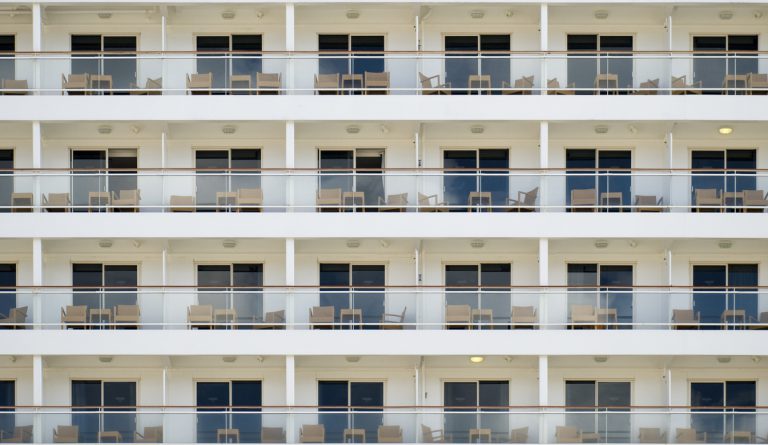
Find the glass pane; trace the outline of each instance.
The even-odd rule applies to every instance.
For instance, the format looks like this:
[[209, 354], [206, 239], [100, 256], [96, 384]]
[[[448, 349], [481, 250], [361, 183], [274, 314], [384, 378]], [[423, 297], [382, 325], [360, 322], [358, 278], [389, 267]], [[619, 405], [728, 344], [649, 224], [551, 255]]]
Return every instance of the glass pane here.
[[198, 265], [197, 278], [200, 293], [198, 297], [198, 303], [202, 305], [211, 305], [215, 309], [227, 309], [231, 307], [228, 290], [231, 285], [231, 266], [227, 265]]
[[721, 150], [716, 151], [712, 150], [693, 150], [691, 156], [691, 166], [693, 170], [699, 170], [693, 172], [691, 180], [692, 181], [691, 202], [696, 204], [696, 190], [701, 189], [716, 189], [719, 197], [721, 196], [724, 189], [724, 175], [722, 171], [725, 167], [725, 152]]
[[[502, 81], [511, 82], [510, 73], [510, 69], [511, 61], [509, 53], [511, 48], [510, 41], [510, 35], [507, 34], [503, 35], [480, 35], [480, 50], [483, 57], [480, 61], [480, 74], [491, 75], [491, 87], [495, 89], [502, 88]], [[502, 51], [500, 53], [495, 51]]]
[[[343, 53], [327, 55], [324, 59], [322, 53], [319, 62], [319, 74], [345, 74], [349, 72], [347, 56]], [[322, 34], [318, 36], [318, 49], [320, 52], [327, 51], [336, 51], [345, 52], [349, 50], [349, 35], [345, 34], [341, 35], [328, 35]]]
[[104, 169], [106, 168], [106, 151], [102, 150], [74, 150], [72, 153], [72, 166], [73, 170], [72, 187], [73, 204], [76, 206], [81, 206], [78, 210], [82, 211], [86, 210], [83, 206], [89, 206], [89, 194], [93, 192], [106, 192], [106, 178]]
[[197, 443], [217, 443], [217, 429], [226, 428], [228, 423], [227, 420], [226, 407], [230, 405], [230, 386], [229, 382], [198, 382], [196, 386], [197, 393], [196, 397], [197, 413]]
[[[383, 56], [381, 54], [385, 49], [384, 36], [351, 36], [350, 40], [351, 46], [350, 50], [354, 52], [355, 56], [365, 56], [365, 59], [357, 58], [352, 58], [353, 67], [352, 72], [358, 74], [364, 74], [366, 71], [371, 72], [385, 72], [385, 64]], [[373, 53], [370, 51], [376, 51]]]
[[263, 318], [263, 264], [233, 264], [233, 285], [237, 287], [234, 294], [234, 308], [237, 314], [237, 321], [243, 323], [253, 322], [253, 320]]
[[[745, 315], [743, 321], [759, 319], [758, 308], [758, 296], [756, 287], [758, 286], [758, 264], [732, 264], [728, 266], [728, 286], [737, 289], [731, 289], [727, 303], [727, 309], [743, 310]], [[732, 321], [739, 321], [737, 318]]]
[[[444, 177], [444, 201], [448, 204], [454, 206], [462, 206], [467, 205], [469, 197], [469, 193], [477, 191], [477, 178], [478, 172], [474, 169], [478, 168], [477, 151], [473, 150], [445, 150], [443, 153], [443, 166], [447, 170]], [[449, 171], [452, 169], [468, 169], [465, 171], [458, 170]]]
[[630, 89], [633, 85], [633, 63], [632, 54], [627, 54], [633, 50], [633, 36], [600, 36], [600, 50], [606, 52], [601, 54], [600, 71], [601, 74], [616, 74], [618, 80], [615, 86], [621, 89]]
[[352, 414], [352, 421], [351, 428], [361, 428], [366, 430], [366, 443], [376, 443], [378, 440], [377, 432], [379, 426], [383, 424], [383, 415], [381, 408], [384, 404], [384, 386], [382, 382], [350, 382], [350, 406], [365, 407], [365, 406], [378, 407], [373, 409], [357, 408], [352, 410], [361, 414]]
[[573, 190], [584, 190], [596, 188], [596, 182], [593, 169], [596, 167], [596, 150], [592, 149], [566, 149], [566, 168], [568, 168], [566, 182], [566, 205], [571, 206], [571, 195]]
[[122, 190], [138, 190], [137, 184], [136, 169], [138, 168], [137, 153], [135, 149], [110, 149], [108, 152], [108, 168], [117, 170], [109, 172], [108, 179], [108, 191], [118, 193]]
[[726, 151], [726, 165], [729, 175], [733, 175], [733, 179], [728, 179], [726, 186], [726, 191], [731, 191], [740, 192], [744, 190], [756, 190], [756, 150], [739, 150], [735, 149]]
[[[728, 35], [728, 50], [738, 52], [734, 54], [735, 58], [729, 61], [728, 74], [744, 75], [750, 73], [759, 73], [757, 55], [751, 52], [758, 50], [758, 35]], [[740, 51], [746, 51], [746, 53], [737, 53]]]
[[101, 295], [100, 291], [103, 284], [103, 264], [73, 264], [72, 269], [73, 273], [72, 282], [74, 288], [73, 301], [73, 305], [77, 306], [84, 305], [91, 309], [102, 307]]
[[[598, 303], [595, 291], [598, 283], [598, 266], [595, 264], [568, 264], [567, 284], [574, 287], [569, 289], [568, 299], [569, 315], [572, 306], [577, 305], [585, 305], [595, 307]], [[595, 289], [591, 289], [594, 285]]]
[[446, 305], [468, 305], [474, 309], [478, 307], [478, 298], [477, 289], [471, 288], [479, 285], [479, 267], [476, 265], [445, 265]]
[[[595, 79], [598, 72], [597, 60], [595, 51], [598, 49], [598, 35], [575, 35], [571, 34], [567, 36], [567, 50], [576, 52], [568, 55], [567, 82], [561, 83], [561, 87], [567, 85], [575, 84], [575, 88], [593, 88]], [[577, 91], [576, 94], [591, 94], [591, 91]]]
[[216, 204], [217, 193], [228, 192], [228, 183], [225, 171], [229, 166], [229, 154], [227, 150], [199, 150], [195, 152], [197, 173], [196, 180], [196, 202], [198, 206], [208, 206], [208, 209], [198, 209], [198, 211], [213, 211]]
[[495, 328], [505, 328], [504, 324], [509, 322], [511, 315], [511, 297], [509, 291], [503, 288], [511, 285], [511, 264], [482, 264], [480, 267], [480, 283], [487, 294], [481, 294], [480, 306], [484, 309], [488, 309], [492, 310], [492, 318], [493, 322], [502, 324], [502, 326], [495, 326]]
[[133, 265], [106, 265], [104, 268], [104, 285], [120, 287], [120, 289], [116, 289], [112, 292], [105, 292], [105, 307], [110, 309], [118, 305], [137, 305], [136, 285], [137, 287], [137, 266]]
[[622, 211], [620, 205], [631, 205], [631, 174], [628, 170], [632, 168], [631, 151], [625, 150], [601, 150], [597, 152], [598, 156], [598, 166], [600, 175], [598, 177], [598, 197], [601, 205], [619, 206], [618, 208], [604, 209], [607, 211]]
[[[566, 403], [569, 413], [566, 417], [566, 424], [572, 427], [576, 427], [585, 432], [591, 433], [596, 431], [596, 415], [593, 410], [596, 405], [596, 382], [592, 381], [566, 381]], [[580, 410], [579, 407], [587, 408]]]
[[383, 150], [358, 149], [356, 153], [356, 169], [365, 169], [357, 173], [355, 190], [364, 193], [366, 205], [378, 205], [380, 198], [384, 200], [384, 188], [383, 171], [381, 170], [384, 166], [384, 154]]
[[212, 73], [213, 77], [212, 87], [220, 89], [228, 86], [229, 72], [227, 62], [228, 54], [224, 54], [230, 50], [230, 36], [197, 36], [196, 45], [197, 51], [208, 51], [216, 53], [198, 55], [197, 62], [197, 73], [200, 74]]
[[261, 149], [233, 149], [230, 151], [231, 161], [231, 168], [233, 169], [231, 190], [248, 189], [254, 189], [261, 188], [261, 178], [259, 169], [261, 168]]
[[261, 411], [258, 407], [262, 405], [262, 383], [259, 381], [232, 381], [232, 407], [245, 407], [239, 410], [234, 408], [232, 418], [232, 428], [238, 429], [240, 433], [240, 441], [243, 443], [260, 443], [262, 421], [261, 416], [254, 414], [235, 414], [239, 411]]
[[[713, 407], [721, 410], [724, 405], [724, 386], [723, 382], [711, 383], [696, 382], [691, 384], [691, 406], [698, 407]], [[716, 413], [692, 415], [691, 427], [696, 429], [700, 433], [707, 433], [708, 441], [716, 443], [722, 442], [724, 432], [725, 422], [724, 416]], [[706, 408], [692, 410], [699, 412], [707, 412]]]
[[0, 313], [4, 317], [9, 316], [11, 309], [17, 307], [17, 303], [15, 290], [16, 282], [16, 264], [0, 264]]
[[451, 408], [446, 408], [446, 412], [456, 412], [459, 414], [445, 414], [445, 419], [444, 432], [452, 436], [453, 442], [460, 443], [467, 443], [469, 438], [468, 435], [470, 429], [477, 428], [477, 416], [469, 414], [477, 411], [478, 401], [478, 386], [477, 382], [445, 382], [444, 387], [444, 405]]
[[509, 402], [509, 381], [480, 381], [478, 390], [479, 396], [479, 406], [490, 407], [496, 406], [501, 407], [497, 410], [490, 408], [485, 408], [481, 409], [480, 420], [480, 428], [491, 428], [493, 437], [506, 437], [509, 430], [509, 416], [503, 413], [508, 410]]
[[[701, 318], [701, 323], [720, 323], [722, 315], [725, 309], [726, 266], [722, 265], [697, 265], [693, 267], [693, 283], [694, 289], [693, 310], [699, 313]], [[708, 326], [701, 328], [719, 329], [719, 326]]]
[[[15, 381], [0, 381], [0, 407], [15, 407]], [[15, 416], [13, 413], [14, 409], [12, 408], [0, 408], [0, 430], [11, 433], [16, 425]]]
[[[15, 63], [13, 55], [6, 54], [0, 56], [0, 79], [15, 79]], [[6, 52], [10, 53], [15, 52], [15, 35], [0, 35], [0, 52]]]
[[101, 35], [71, 35], [71, 52], [87, 52], [91, 54], [75, 54], [71, 64], [71, 74], [101, 74], [98, 57], [98, 53], [102, 51], [102, 39]]
[[602, 407], [615, 407], [605, 410], [610, 411], [610, 414], [598, 417], [598, 427], [601, 434], [601, 440], [610, 443], [626, 443], [630, 442], [631, 432], [631, 418], [629, 413], [625, 414], [619, 414], [623, 411], [630, 411], [627, 407], [631, 406], [631, 384], [628, 382], [598, 382], [598, 405]]
[[320, 423], [324, 425], [325, 429], [325, 439], [326, 443], [343, 443], [343, 430], [348, 427], [348, 415], [343, 407], [349, 406], [349, 383], [346, 381], [318, 381], [318, 402], [320, 414], [319, 419]]
[[[256, 74], [262, 71], [262, 59], [258, 52], [262, 51], [262, 35], [232, 35], [232, 49], [233, 53], [232, 70], [232, 75], [249, 75], [251, 78], [251, 85], [256, 86]], [[236, 51], [249, 51], [244, 53], [239, 53]], [[257, 54], [251, 53], [256, 51]]]
[[[105, 408], [105, 412], [102, 424], [102, 431], [116, 431], [120, 433], [123, 438], [133, 438], [136, 427], [136, 415], [132, 413], [125, 413], [125, 411], [134, 410], [136, 405], [136, 382], [103, 382], [103, 388], [104, 406], [124, 407], [111, 410]], [[120, 413], [109, 414], [108, 411], [124, 411]]]
[[132, 84], [137, 84], [136, 80], [137, 64], [135, 55], [129, 54], [137, 51], [137, 38], [134, 36], [104, 36], [103, 41], [103, 49], [105, 53], [114, 52], [130, 53], [111, 56], [109, 54], [105, 54], [104, 67], [104, 74], [111, 75], [113, 79], [112, 87], [119, 89], [126, 89], [130, 88]]
[[364, 288], [359, 289], [362, 293], [356, 292], [352, 294], [352, 307], [362, 310], [362, 321], [366, 324], [366, 328], [376, 328], [384, 313], [385, 298], [383, 286], [385, 285], [385, 267], [382, 265], [352, 265], [352, 284], [354, 287], [363, 286]]
[[[505, 149], [481, 149], [478, 154], [479, 158], [479, 166], [482, 175], [480, 179], [480, 192], [491, 192], [491, 204], [494, 206], [506, 206], [509, 195], [509, 172], [505, 170], [510, 167], [509, 156], [509, 150]], [[484, 169], [499, 169], [497, 170], [482, 170]], [[504, 209], [496, 209], [500, 212]]]
[[478, 74], [478, 62], [477, 53], [479, 49], [479, 39], [477, 35], [471, 35], [467, 36], [445, 36], [445, 49], [446, 53], [445, 66], [445, 81], [450, 84], [453, 89], [460, 89], [452, 94], [466, 94], [468, 85], [469, 76]]
[[[633, 267], [630, 265], [604, 265], [600, 267], [600, 278], [601, 294], [600, 309], [616, 310], [616, 317], [615, 321], [612, 317], [606, 317], [608, 322], [628, 323], [632, 323], [633, 319], [633, 296], [631, 287], [633, 284]], [[619, 326], [622, 328], [631, 328], [631, 326]]]
[[[348, 288], [350, 285], [350, 264], [320, 264], [320, 284], [321, 288], [320, 301], [320, 306], [334, 306], [334, 320], [339, 322], [340, 310], [350, 307], [350, 295]], [[323, 286], [333, 286], [324, 288]]]
[[[693, 36], [693, 51], [706, 51], [695, 55], [693, 67], [693, 82], [702, 82], [703, 88], [721, 88], [726, 72], [726, 60], [720, 51], [725, 51], [726, 47], [726, 36]], [[719, 91], [709, 91], [708, 93], [719, 93]]]
[[13, 172], [14, 164], [14, 151], [9, 149], [2, 149], [0, 152], [0, 212], [10, 212], [11, 198], [14, 188]]
[[[756, 406], [756, 382], [752, 381], [730, 381], [725, 383], [726, 389], [726, 406], [735, 407], [752, 407]], [[727, 418], [726, 431], [747, 431], [752, 433], [756, 433], [756, 418], [754, 414], [748, 414], [756, 410], [747, 408], [741, 409], [733, 409], [738, 413], [733, 417]]]
[[[79, 426], [79, 442], [86, 442], [93, 443], [97, 442], [97, 434], [100, 430], [99, 425], [98, 407], [102, 406], [102, 385], [100, 380], [73, 380], [71, 386], [71, 399], [74, 413], [72, 416], [72, 426]], [[79, 407], [90, 407], [88, 408], [77, 408]]]
[[[320, 150], [320, 156], [319, 165], [322, 170], [320, 178], [320, 189], [332, 189], [339, 188], [343, 191], [353, 191], [352, 174], [354, 154], [352, 150]], [[335, 175], [332, 173], [346, 173], [343, 175]]]

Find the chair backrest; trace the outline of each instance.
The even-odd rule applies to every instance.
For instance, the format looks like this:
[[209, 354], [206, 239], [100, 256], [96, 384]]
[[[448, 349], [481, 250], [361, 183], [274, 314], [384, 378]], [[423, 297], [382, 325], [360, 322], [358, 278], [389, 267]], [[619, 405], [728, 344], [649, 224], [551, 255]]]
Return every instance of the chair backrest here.
[[535, 316], [535, 308], [532, 306], [513, 306], [512, 308], [512, 312], [513, 316]]
[[743, 199], [746, 204], [746, 201], [762, 201], [765, 194], [763, 190], [743, 190]]
[[550, 88], [554, 89], [558, 89], [561, 87], [557, 78], [552, 78], [554, 79], [549, 79], [547, 82], [547, 87]]
[[471, 307], [468, 305], [446, 305], [446, 316], [470, 316], [471, 312]]
[[210, 73], [194, 73], [190, 75], [190, 82], [193, 83], [197, 83], [199, 84], [204, 83], [208, 83], [212, 82], [212, 73], [208, 72]]
[[158, 443], [162, 443], [163, 439], [163, 426], [155, 426], [153, 427], [145, 427], [143, 436], [147, 440]]
[[377, 433], [379, 442], [385, 441], [394, 442], [398, 442], [402, 441], [402, 430], [399, 426], [391, 425], [379, 425]]
[[677, 428], [676, 433], [676, 443], [695, 443], [697, 440], [697, 431], [692, 428]]
[[138, 305], [116, 305], [116, 314], [124, 316], [140, 316], [140, 309]]
[[321, 317], [334, 317], [335, 311], [335, 306], [316, 306], [311, 309], [312, 315], [316, 317], [320, 316]]
[[33, 425], [27, 425], [25, 426], [18, 426], [14, 428], [14, 433], [13, 437], [19, 440], [24, 443], [28, 443], [32, 442], [33, 432]]
[[768, 74], [764, 73], [750, 73], [749, 76], [750, 81], [754, 82], [767, 83], [768, 83]]
[[684, 75], [679, 77], [672, 76], [672, 88], [683, 88], [687, 86], [687, 77], [688, 76]]
[[162, 77], [160, 77], [156, 79], [148, 78], [146, 82], [146, 89], [162, 89]]
[[212, 316], [213, 312], [213, 305], [193, 305], [189, 307], [189, 315], [194, 316]]
[[263, 190], [260, 188], [244, 188], [242, 189], [238, 189], [238, 197], [240, 198], [263, 199]]
[[87, 311], [87, 306], [83, 305], [79, 305], [77, 306], [67, 306], [66, 309], [66, 314], [69, 316], [85, 316]]
[[76, 426], [64, 425], [57, 426], [56, 435], [61, 438], [70, 438], [76, 441], [78, 437], [79, 433], [79, 427], [75, 425]]
[[12, 321], [17, 323], [21, 323], [25, 322], [27, 317], [28, 311], [28, 306], [13, 308], [10, 311], [9, 317]]
[[170, 198], [170, 206], [194, 206], [195, 202], [195, 198], [191, 196], [177, 195], [172, 195]]
[[596, 189], [572, 189], [571, 194], [572, 200], [581, 200], [596, 199]]
[[87, 84], [88, 74], [84, 73], [82, 74], [70, 74], [67, 79], [68, 83], [75, 84]]
[[28, 85], [27, 80], [26, 80], [3, 79], [3, 89], [24, 90], [28, 90]]
[[697, 199], [717, 199], [717, 189], [712, 188], [710, 189], [695, 189], [695, 194]]
[[49, 193], [46, 200], [49, 205], [56, 206], [65, 206], [69, 204], [69, 193]]
[[533, 88], [534, 86], [534, 76], [524, 76], [520, 78], [515, 80], [514, 87], [517, 88]]
[[421, 87], [424, 88], [431, 88], [433, 87], [432, 83], [432, 79], [429, 77], [420, 72], [419, 74]]
[[369, 81], [378, 82], [389, 82], [389, 72], [371, 72], [365, 71], [364, 76], [365, 82], [368, 83]]
[[556, 436], [560, 442], [568, 442], [569, 440], [575, 442], [579, 441], [579, 430], [577, 427], [565, 426], [556, 426]]
[[119, 198], [122, 200], [134, 200], [138, 201], [140, 198], [140, 194], [139, 190], [133, 189], [131, 190], [119, 190]]
[[642, 443], [663, 443], [661, 431], [659, 428], [654, 428], [640, 427], [639, 430], [639, 441]]
[[636, 195], [635, 205], [640, 206], [654, 206], [658, 203], [657, 202], [656, 196], [652, 195]]
[[324, 425], [320, 424], [310, 424], [302, 426], [301, 431], [302, 436], [306, 437], [317, 438], [324, 438], [325, 434], [325, 430]]
[[680, 322], [696, 322], [694, 310], [688, 309], [673, 309], [673, 321]]
[[280, 86], [280, 73], [264, 73], [258, 72], [256, 77], [257, 85], [262, 84], [269, 86]]
[[315, 76], [315, 87], [330, 88], [339, 88], [339, 81], [340, 77], [338, 73], [333, 74], [319, 74]]
[[759, 322], [762, 323], [768, 323], [768, 312], [761, 312], [759, 316]]
[[285, 316], [285, 310], [277, 310], [279, 311], [267, 312], [264, 318], [265, 322], [270, 323], [283, 323], [286, 321]]
[[595, 315], [596, 307], [589, 305], [571, 305], [571, 311], [572, 315]]
[[430, 202], [432, 198], [430, 195], [427, 195], [422, 193], [418, 193], [418, 201], [420, 206], [428, 206], [433, 204], [434, 203]]
[[422, 434], [422, 442], [425, 443], [432, 443], [435, 441], [434, 440], [431, 428], [427, 426], [422, 424], [421, 426]]
[[657, 78], [655, 79], [649, 79], [645, 82], [640, 83], [640, 88], [649, 89], [657, 89], [659, 86], [659, 79]]
[[535, 188], [525, 194], [524, 203], [526, 205], [535, 205], [537, 198], [539, 187], [535, 187]]
[[399, 194], [389, 195], [387, 197], [387, 205], [407, 205], [408, 201], [407, 200], [407, 193], [401, 193], [403, 194]]
[[318, 189], [318, 199], [341, 199], [342, 193], [342, 188], [324, 189]]
[[261, 443], [285, 443], [285, 433], [282, 427], [262, 427], [261, 432]]

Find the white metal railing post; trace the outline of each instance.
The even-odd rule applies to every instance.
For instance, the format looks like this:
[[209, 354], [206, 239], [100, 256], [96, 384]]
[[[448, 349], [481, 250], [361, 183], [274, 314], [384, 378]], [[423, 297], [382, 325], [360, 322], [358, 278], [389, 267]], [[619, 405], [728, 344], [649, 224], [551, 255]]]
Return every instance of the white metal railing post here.
[[295, 286], [295, 239], [291, 238], [287, 238], [285, 241], [285, 283], [288, 288], [285, 296], [286, 318], [286, 329], [295, 329], [296, 318], [295, 315], [295, 290], [293, 286]]
[[32, 241], [32, 283], [34, 287], [33, 302], [33, 317], [34, 329], [43, 329], [42, 321], [43, 323], [42, 316], [43, 312], [42, 307], [42, 298], [40, 285], [41, 287], [43, 284], [43, 265], [42, 242], [41, 238], [34, 238]]
[[294, 212], [294, 191], [296, 187], [295, 181], [297, 177], [296, 172], [291, 170], [295, 167], [295, 121], [285, 121], [285, 168], [287, 169], [285, 178], [286, 184], [284, 184], [286, 196], [285, 197], [286, 212]]
[[296, 443], [295, 421], [293, 408], [295, 404], [295, 358], [293, 355], [286, 355], [285, 360], [285, 404], [288, 408], [286, 414], [286, 442], [289, 444]]
[[548, 59], [547, 55], [548, 49], [548, 4], [543, 2], [540, 6], [540, 21], [539, 25], [540, 37], [540, 75], [541, 73], [540, 86], [541, 94], [547, 94], [547, 80], [548, 72], [547, 67]]
[[549, 318], [548, 313], [548, 301], [551, 297], [550, 293], [543, 287], [549, 285], [549, 241], [546, 237], [539, 240], [538, 265], [538, 275], [539, 287], [538, 291], [539, 311], [539, 317], [540, 329], [548, 329]]
[[32, 121], [32, 166], [34, 170], [33, 187], [33, 195], [31, 205], [34, 207], [32, 211], [37, 212], [41, 212], [41, 173], [40, 169], [42, 168], [42, 146], [41, 121]]
[[34, 443], [43, 443], [42, 436], [42, 419], [39, 410], [44, 405], [44, 375], [43, 366], [44, 364], [42, 356], [38, 355], [34, 355], [32, 358], [32, 376], [33, 404], [35, 412], [33, 422], [33, 439]]
[[548, 356], [543, 356], [539, 356], [538, 365], [538, 387], [539, 419], [539, 438], [538, 443], [543, 444], [548, 443], [547, 425], [545, 412], [547, 411], [545, 407], [549, 405], [548, 390], [548, 379], [549, 375], [548, 370]]
[[548, 197], [549, 189], [548, 184], [551, 176], [547, 175], [547, 170], [549, 166], [548, 162], [549, 146], [549, 128], [548, 121], [541, 121], [539, 124], [539, 166], [542, 174], [539, 175], [540, 185], [539, 201], [540, 211], [545, 212], [549, 211], [548, 206], [550, 202], [549, 195]]

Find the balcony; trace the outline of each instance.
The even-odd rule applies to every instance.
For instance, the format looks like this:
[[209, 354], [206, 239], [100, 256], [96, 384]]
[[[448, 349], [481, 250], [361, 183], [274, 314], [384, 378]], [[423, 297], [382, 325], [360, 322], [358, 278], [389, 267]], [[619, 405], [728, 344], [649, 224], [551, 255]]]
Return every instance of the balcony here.
[[359, 287], [328, 286], [223, 288], [142, 286], [138, 287], [73, 288], [61, 287], [3, 289], [0, 300], [3, 310], [2, 327], [13, 329], [89, 329], [178, 330], [182, 329], [249, 330], [312, 329], [341, 330], [505, 330], [528, 329], [557, 330], [569, 329], [606, 330], [768, 330], [768, 312], [762, 312], [766, 298], [762, 287], [643, 287], [621, 286], [601, 288], [579, 286], [559, 287], [517, 287], [405, 286]]
[[[768, 94], [768, 74], [760, 71], [767, 55], [759, 51], [546, 51], [373, 51], [359, 52], [336, 51], [315, 52], [245, 51], [209, 51], [30, 53], [20, 52], [0, 53], [0, 71], [14, 74], [14, 79], [4, 79], [0, 91], [6, 95], [120, 95], [143, 96], [162, 95], [436, 95], [660, 95], [747, 95]], [[705, 77], [695, 75], [706, 71]]]
[[346, 212], [429, 213], [474, 212], [536, 212], [661, 213], [665, 212], [764, 213], [768, 203], [768, 176], [760, 169], [646, 169], [612, 168], [591, 169], [459, 168], [414, 169], [408, 168], [341, 168], [337, 169], [224, 168], [216, 169], [17, 169], [0, 176], [0, 212], [161, 212], [187, 213], [196, 212]]
[[373, 405], [280, 407], [264, 406], [164, 406], [10, 407], [2, 416], [5, 438], [19, 436], [19, 443], [43, 442], [92, 443], [429, 443], [433, 442], [458, 443], [654, 443], [662, 444], [683, 443], [755, 443], [764, 436], [768, 413], [760, 406], [655, 406], [651, 407], [637, 406], [509, 406], [494, 404], [490, 406], [418, 406], [386, 407]]

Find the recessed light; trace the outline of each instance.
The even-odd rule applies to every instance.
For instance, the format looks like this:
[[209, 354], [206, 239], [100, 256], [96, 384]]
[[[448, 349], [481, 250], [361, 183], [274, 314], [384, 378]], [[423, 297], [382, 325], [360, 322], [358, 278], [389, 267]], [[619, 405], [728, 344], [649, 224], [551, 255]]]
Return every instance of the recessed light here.
[[594, 243], [594, 246], [599, 249], [602, 249], [608, 247], [609, 243], [607, 240], [601, 239], [600, 240], [596, 240]]
[[112, 13], [106, 12], [100, 12], [96, 15], [101, 19], [109, 19], [112, 17]]
[[346, 17], [349, 19], [355, 19], [359, 18], [360, 14], [360, 12], [356, 10], [347, 10], [346, 13]]
[[728, 20], [732, 19], [734, 14], [733, 11], [725, 10], [724, 11], [720, 11], [718, 15], [721, 20]]
[[717, 359], [718, 363], [724, 364], [732, 362], [731, 361], [731, 357], [729, 356], [718, 356]]
[[721, 126], [723, 127], [719, 127], [718, 132], [722, 135], [728, 135], [732, 134], [734, 128], [726, 126]]
[[482, 356], [471, 356], [469, 359], [471, 363], [476, 364], [482, 363], [484, 361], [484, 357]]
[[349, 134], [357, 134], [359, 133], [361, 129], [359, 126], [355, 125], [350, 125], [346, 127], [346, 132]]
[[754, 11], [753, 16], [755, 19], [759, 19], [763, 17], [763, 12], [758, 10], [759, 11]]
[[101, 134], [110, 134], [112, 131], [112, 127], [109, 125], [100, 125], [97, 129], [98, 133]]
[[485, 12], [482, 10], [474, 10], [470, 11], [470, 17], [474, 19], [482, 19], [484, 16]]
[[222, 359], [223, 362], [228, 363], [234, 363], [237, 359], [237, 357], [235, 356], [223, 356]]
[[604, 363], [608, 361], [608, 357], [606, 356], [594, 356], [593, 359], [596, 363]]
[[594, 12], [594, 16], [596, 19], [603, 20], [607, 19], [609, 16], [609, 12], [606, 10], [598, 10]]
[[111, 363], [113, 360], [113, 356], [99, 356], [98, 359], [101, 363]]
[[224, 125], [221, 130], [222, 130], [222, 133], [227, 134], [233, 134], [236, 132], [237, 128], [236, 126], [232, 125]]
[[359, 356], [346, 356], [345, 359], [348, 363], [356, 363], [360, 361], [361, 357]]
[[609, 127], [605, 125], [599, 125], [594, 127], [594, 132], [598, 134], [604, 134], [608, 133], [609, 129]]
[[221, 14], [222, 19], [229, 20], [234, 19], [236, 14], [234, 11], [228, 10], [227, 11], [223, 11]]
[[474, 134], [480, 134], [484, 133], [485, 127], [482, 125], [472, 125], [470, 128], [470, 132]]

